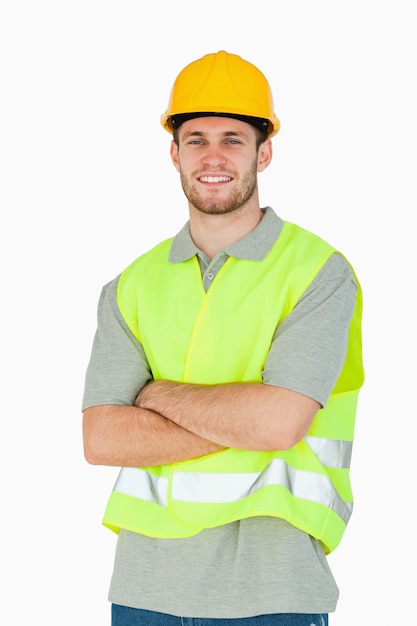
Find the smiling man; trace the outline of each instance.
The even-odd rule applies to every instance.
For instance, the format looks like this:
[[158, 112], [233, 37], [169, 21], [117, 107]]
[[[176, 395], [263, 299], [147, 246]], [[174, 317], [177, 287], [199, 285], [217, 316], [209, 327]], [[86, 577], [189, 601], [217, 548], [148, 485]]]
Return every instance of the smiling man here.
[[[205, 229], [216, 230], [221, 234], [222, 246], [231, 244], [252, 230], [259, 222], [263, 215], [259, 205], [257, 174], [268, 166], [272, 157], [272, 142], [260, 131], [246, 122], [237, 119], [215, 116], [195, 118], [184, 122], [174, 134], [174, 140], [171, 146], [171, 158], [180, 175], [182, 187], [188, 200], [190, 215], [190, 231], [194, 242], [203, 250], [209, 245], [211, 251], [209, 256], [213, 257], [220, 249], [213, 249], [211, 237], [207, 237]], [[219, 219], [205, 219], [204, 215], [219, 216]], [[203, 228], [200, 241], [198, 231]]]
[[269, 84], [259, 69], [239, 56], [222, 51], [191, 62], [177, 77], [161, 125], [172, 134], [171, 157], [188, 202], [189, 220], [177, 235], [146, 252], [103, 288], [98, 310], [98, 325], [86, 377], [83, 405], [84, 450], [88, 463], [122, 467], [106, 506], [103, 523], [119, 535], [109, 595], [113, 626], [228, 626], [241, 625], [324, 626], [337, 605], [338, 589], [326, 557], [340, 543], [353, 507], [349, 476], [357, 399], [363, 380], [361, 345], [361, 287], [350, 264], [342, 254], [318, 236], [280, 218], [272, 208], [259, 205], [258, 175], [272, 163], [272, 137], [280, 130]]

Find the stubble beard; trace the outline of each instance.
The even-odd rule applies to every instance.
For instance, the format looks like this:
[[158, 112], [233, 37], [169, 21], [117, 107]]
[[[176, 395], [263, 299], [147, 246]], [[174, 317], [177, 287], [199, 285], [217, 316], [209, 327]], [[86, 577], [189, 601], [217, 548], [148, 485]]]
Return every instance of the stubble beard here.
[[255, 161], [251, 168], [243, 175], [241, 184], [226, 198], [208, 197], [204, 198], [196, 188], [189, 180], [181, 170], [180, 174], [181, 184], [184, 192], [189, 202], [194, 208], [203, 213], [209, 215], [220, 215], [230, 213], [238, 210], [242, 207], [252, 198], [256, 191], [257, 187], [257, 163]]

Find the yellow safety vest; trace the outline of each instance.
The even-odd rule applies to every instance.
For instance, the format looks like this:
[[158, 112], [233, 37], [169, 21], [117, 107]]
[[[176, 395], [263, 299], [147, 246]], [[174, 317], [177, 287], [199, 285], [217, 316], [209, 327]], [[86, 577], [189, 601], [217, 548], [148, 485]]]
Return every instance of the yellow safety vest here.
[[[361, 336], [362, 297], [358, 282], [357, 302], [352, 321], [345, 364], [326, 407], [319, 410], [306, 436], [288, 451], [249, 451], [231, 448], [187, 461], [147, 468], [122, 468], [107, 504], [102, 523], [117, 533], [122, 528], [153, 537], [168, 538], [190, 537], [206, 529], [253, 516], [274, 516], [282, 518], [323, 542], [327, 552], [332, 551], [339, 543], [351, 514], [353, 501], [349, 473], [358, 392], [363, 383]], [[286, 221], [277, 240], [263, 261], [228, 258], [207, 293], [203, 289], [199, 264], [196, 257], [180, 263], [169, 263], [168, 258], [172, 239], [164, 241], [132, 263], [121, 275], [118, 290], [118, 305], [129, 327], [144, 347], [154, 378], [199, 384], [218, 384], [234, 382], [262, 382], [262, 372], [276, 327], [292, 310], [300, 297], [335, 250], [319, 237]]]

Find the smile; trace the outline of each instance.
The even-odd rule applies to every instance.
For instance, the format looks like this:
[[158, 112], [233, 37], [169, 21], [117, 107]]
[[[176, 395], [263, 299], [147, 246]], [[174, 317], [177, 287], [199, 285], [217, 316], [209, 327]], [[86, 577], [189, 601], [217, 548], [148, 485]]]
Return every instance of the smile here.
[[233, 179], [232, 178], [227, 176], [202, 176], [198, 179], [200, 182], [207, 183], [214, 183], [229, 182]]

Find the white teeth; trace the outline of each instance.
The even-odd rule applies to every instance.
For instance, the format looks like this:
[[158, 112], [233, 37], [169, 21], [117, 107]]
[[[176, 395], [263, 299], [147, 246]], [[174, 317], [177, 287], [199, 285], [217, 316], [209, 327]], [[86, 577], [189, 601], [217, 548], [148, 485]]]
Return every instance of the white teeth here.
[[211, 183], [227, 182], [231, 180], [231, 178], [227, 176], [203, 176], [198, 179], [202, 182]]

